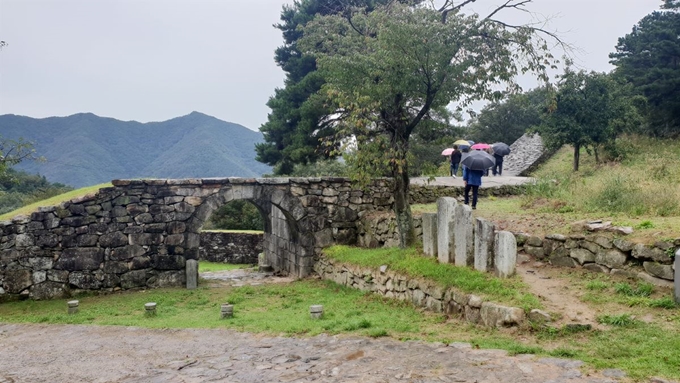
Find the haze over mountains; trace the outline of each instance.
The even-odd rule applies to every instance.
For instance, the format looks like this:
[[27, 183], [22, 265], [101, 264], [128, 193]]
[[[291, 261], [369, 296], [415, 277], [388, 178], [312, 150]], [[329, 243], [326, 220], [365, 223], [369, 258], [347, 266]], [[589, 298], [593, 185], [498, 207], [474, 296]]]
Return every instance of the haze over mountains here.
[[109, 181], [113, 179], [128, 178], [253, 177], [258, 177], [271, 171], [270, 167], [255, 160], [254, 144], [263, 141], [262, 134], [240, 125], [228, 122], [197, 112], [162, 122], [141, 123], [134, 121], [121, 121], [111, 118], [100, 117], [90, 113], [83, 113], [65, 117], [52, 117], [40, 119], [14, 115], [0, 115], [0, 134], [3, 138], [16, 139], [22, 137], [26, 140], [34, 142], [37, 154], [46, 158], [46, 162], [25, 161], [14, 168], [43, 175], [50, 181], [63, 183], [77, 188]]

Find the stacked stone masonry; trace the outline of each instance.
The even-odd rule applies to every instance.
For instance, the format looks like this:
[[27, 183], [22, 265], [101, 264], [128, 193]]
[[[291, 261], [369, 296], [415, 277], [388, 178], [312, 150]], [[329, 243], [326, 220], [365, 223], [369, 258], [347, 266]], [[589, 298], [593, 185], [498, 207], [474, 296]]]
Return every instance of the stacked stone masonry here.
[[40, 208], [38, 212], [0, 223], [0, 297], [27, 296], [36, 300], [64, 296], [75, 290], [109, 290], [186, 285], [185, 262], [199, 258], [199, 231], [213, 211], [232, 200], [243, 199], [252, 202], [265, 217], [264, 251], [267, 262], [281, 273], [301, 277], [311, 274], [315, 256], [324, 247], [334, 244], [355, 244], [359, 233], [357, 222], [367, 212], [391, 209], [393, 201], [390, 183], [386, 180], [376, 180], [365, 189], [357, 189], [346, 178], [275, 178], [259, 179], [222, 178], [216, 179], [150, 180], [115, 180], [112, 187], [100, 189], [99, 193], [65, 202], [58, 206]]
[[680, 238], [670, 241], [658, 241], [652, 246], [636, 243], [620, 238], [612, 238], [602, 235], [588, 235], [576, 234], [567, 236], [559, 234], [548, 235], [543, 238], [517, 233], [516, 237], [518, 245], [527, 253], [540, 260], [544, 260], [555, 266], [568, 267], [582, 267], [592, 271], [640, 279], [659, 286], [673, 287], [674, 275], [674, 259], [672, 255], [680, 249]]
[[204, 260], [212, 262], [236, 264], [258, 264], [258, 255], [263, 252], [263, 234], [210, 231], [202, 231], [200, 235], [199, 260]]
[[504, 306], [490, 302], [483, 301], [481, 297], [471, 294], [464, 294], [453, 288], [444, 288], [433, 283], [415, 278], [410, 278], [390, 270], [386, 266], [382, 266], [379, 270], [375, 270], [342, 264], [327, 258], [321, 258], [316, 263], [314, 269], [318, 275], [327, 280], [363, 291], [376, 293], [385, 297], [410, 302], [415, 306], [461, 318], [471, 323], [483, 325], [487, 327], [508, 327], [520, 325], [527, 319], [522, 308]]

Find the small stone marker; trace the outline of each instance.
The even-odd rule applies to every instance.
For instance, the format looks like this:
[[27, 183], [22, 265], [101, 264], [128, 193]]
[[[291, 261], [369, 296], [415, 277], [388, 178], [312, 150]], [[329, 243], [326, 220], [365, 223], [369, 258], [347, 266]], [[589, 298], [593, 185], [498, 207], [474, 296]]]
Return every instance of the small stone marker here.
[[145, 304], [145, 315], [149, 317], [157, 315], [156, 314], [156, 303], [154, 302], [150, 302]]
[[680, 305], [680, 248], [676, 250], [675, 254], [674, 269], [675, 267], [674, 278], [674, 298], [676, 303]]
[[78, 313], [79, 309], [79, 301], [77, 300], [70, 300], [72, 301], [68, 301], [67, 306], [68, 304], [68, 314], [74, 314]]
[[437, 257], [437, 248], [438, 244], [437, 239], [437, 213], [423, 213], [422, 216], [423, 240], [423, 251], [425, 255], [432, 257]]
[[258, 256], [258, 271], [261, 272], [271, 272], [273, 271], [273, 267], [267, 261], [265, 253], [259, 253]]
[[493, 223], [482, 218], [476, 218], [476, 224], [474, 236], [474, 266], [476, 270], [486, 272], [494, 270], [494, 258], [493, 254], [494, 248], [495, 227]]
[[511, 232], [505, 231], [500, 231], [495, 234], [494, 253], [495, 257], [494, 266], [496, 275], [501, 278], [507, 278], [515, 274], [517, 257], [517, 249], [516, 238]]
[[186, 289], [196, 289], [198, 282], [198, 261], [193, 259], [186, 261], [185, 272], [186, 270]]
[[233, 305], [226, 303], [221, 305], [220, 317], [221, 319], [225, 319], [233, 317]]
[[474, 265], [474, 230], [472, 215], [472, 210], [469, 205], [458, 204], [454, 209], [454, 258], [456, 266], [470, 266]]
[[310, 315], [312, 319], [321, 319], [323, 315], [323, 306], [321, 305], [311, 305], [310, 308]]
[[454, 244], [453, 240], [454, 216], [454, 208], [456, 207], [457, 203], [456, 199], [451, 197], [442, 197], [437, 199], [437, 254], [439, 263], [453, 263], [454, 259]]

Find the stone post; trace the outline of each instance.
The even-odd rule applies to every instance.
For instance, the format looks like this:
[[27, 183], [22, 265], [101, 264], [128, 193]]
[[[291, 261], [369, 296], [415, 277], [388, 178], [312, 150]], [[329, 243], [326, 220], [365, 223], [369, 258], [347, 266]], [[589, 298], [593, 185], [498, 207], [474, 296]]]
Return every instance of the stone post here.
[[226, 303], [221, 305], [221, 309], [220, 316], [221, 319], [231, 318], [233, 315], [233, 305]]
[[313, 319], [318, 319], [322, 318], [323, 314], [323, 306], [321, 305], [311, 305], [310, 308], [310, 317]]
[[482, 218], [476, 218], [476, 223], [474, 237], [474, 263], [475, 269], [483, 272], [487, 272], [494, 269], [494, 259], [493, 255], [494, 245], [494, 224]]
[[196, 289], [198, 282], [198, 261], [194, 259], [186, 260], [185, 272], [186, 270], [186, 289]]
[[68, 314], [74, 314], [78, 313], [79, 309], [79, 301], [77, 300], [72, 300], [67, 302], [68, 308]]
[[423, 240], [423, 250], [426, 256], [437, 257], [437, 249], [438, 245], [437, 236], [437, 213], [423, 213], [422, 216]]
[[495, 273], [498, 277], [507, 278], [515, 274], [515, 270], [517, 257], [517, 245], [515, 237], [511, 232], [505, 231], [500, 231], [495, 234], [494, 252], [495, 258], [494, 263]]
[[674, 281], [674, 298], [676, 303], [680, 305], [680, 248], [676, 250], [675, 255], [674, 268], [675, 266]]
[[441, 263], [453, 263], [453, 251], [454, 247], [453, 238], [453, 215], [454, 209], [457, 204], [455, 198], [449, 197], [442, 197], [437, 200], [437, 251], [438, 261]]
[[150, 302], [145, 304], [145, 315], [149, 317], [155, 316], [156, 314], [156, 303], [154, 302]]
[[474, 263], [474, 227], [472, 217], [472, 210], [469, 205], [458, 204], [454, 210], [454, 243], [455, 265], [458, 266], [472, 266]]

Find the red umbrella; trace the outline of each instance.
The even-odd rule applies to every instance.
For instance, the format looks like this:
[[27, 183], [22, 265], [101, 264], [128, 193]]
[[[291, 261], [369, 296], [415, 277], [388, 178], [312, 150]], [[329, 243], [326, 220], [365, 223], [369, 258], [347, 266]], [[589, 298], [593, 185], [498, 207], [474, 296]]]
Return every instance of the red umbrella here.
[[477, 143], [471, 146], [472, 151], [473, 150], [485, 150], [490, 148], [491, 147], [489, 144], [483, 143]]
[[441, 155], [446, 156], [450, 156], [454, 150], [453, 148], [447, 148], [442, 151]]

